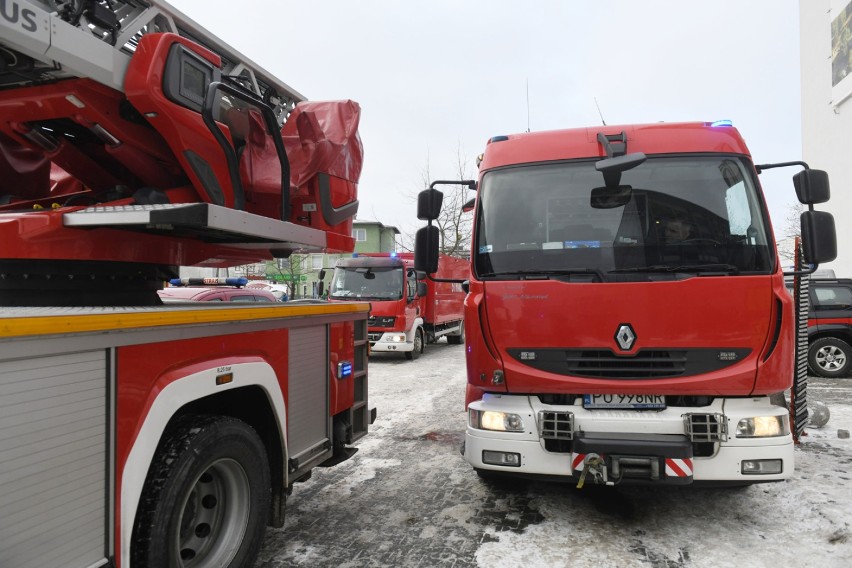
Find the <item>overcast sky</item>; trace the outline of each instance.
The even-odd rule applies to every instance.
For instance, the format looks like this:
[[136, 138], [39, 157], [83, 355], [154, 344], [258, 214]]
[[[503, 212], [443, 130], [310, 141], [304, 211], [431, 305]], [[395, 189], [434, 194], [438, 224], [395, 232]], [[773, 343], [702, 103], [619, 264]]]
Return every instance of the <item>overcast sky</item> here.
[[[365, 149], [365, 162], [359, 189], [359, 220], [377, 220], [409, 233], [418, 226], [414, 198], [428, 169], [432, 180], [458, 177], [458, 154], [467, 159], [469, 175], [475, 176], [474, 160], [492, 135], [600, 125], [596, 100], [607, 124], [731, 119], [743, 135], [757, 163], [801, 160], [801, 128], [798, 5], [797, 0], [582, 0], [520, 2], [504, 0], [326, 0], [293, 2], [288, 0], [241, 0], [237, 3], [205, 0], [170, 0], [173, 5], [311, 100], [353, 99], [363, 107], [360, 130]], [[761, 175], [777, 234], [782, 231], [787, 210], [795, 199], [789, 170]]]

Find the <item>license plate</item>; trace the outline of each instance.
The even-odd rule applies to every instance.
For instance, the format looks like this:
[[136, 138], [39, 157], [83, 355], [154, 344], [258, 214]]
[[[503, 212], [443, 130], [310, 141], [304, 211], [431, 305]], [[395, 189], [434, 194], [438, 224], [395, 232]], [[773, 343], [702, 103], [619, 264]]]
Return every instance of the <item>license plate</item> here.
[[584, 394], [583, 406], [587, 409], [666, 409], [665, 397], [662, 395], [628, 395], [606, 394]]

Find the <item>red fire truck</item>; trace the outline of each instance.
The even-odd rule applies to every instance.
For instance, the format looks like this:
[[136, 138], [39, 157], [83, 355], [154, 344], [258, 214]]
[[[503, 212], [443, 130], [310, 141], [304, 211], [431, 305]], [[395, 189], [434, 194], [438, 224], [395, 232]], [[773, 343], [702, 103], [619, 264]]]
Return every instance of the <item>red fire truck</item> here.
[[413, 269], [414, 255], [410, 253], [366, 253], [339, 260], [335, 266], [328, 296], [330, 301], [371, 301], [371, 309], [368, 324], [368, 333], [371, 352], [393, 353], [402, 352], [410, 361], [423, 354], [426, 343], [432, 343], [445, 336], [450, 344], [464, 343], [463, 303], [465, 295], [460, 282], [466, 280], [470, 269], [466, 260], [441, 254], [430, 281]]
[[[744, 141], [732, 125], [722, 122], [588, 128], [493, 137], [481, 158], [477, 191], [469, 292], [465, 304], [468, 384], [465, 459], [482, 475], [506, 474], [548, 476], [577, 483], [630, 484], [748, 483], [786, 479], [793, 473], [793, 446], [788, 409], [779, 395], [793, 384], [794, 348], [793, 302], [786, 288], [757, 174], [764, 169], [793, 163], [754, 166]], [[829, 199], [827, 175], [797, 162], [804, 170], [793, 176], [799, 200], [811, 207], [802, 216], [805, 259], [809, 264], [830, 261], [836, 253], [833, 217], [812, 207]], [[438, 231], [431, 224], [417, 235], [416, 268], [427, 270], [433, 265]], [[433, 186], [419, 196], [418, 218], [435, 219], [440, 208], [440, 193]]]
[[357, 130], [360, 109], [354, 101], [312, 103], [162, 1], [59, 2], [3, 1], [0, 40], [0, 372], [0, 567], [249, 566], [259, 551], [266, 525], [283, 527], [285, 503], [296, 482], [310, 477], [313, 467], [334, 465], [355, 453], [351, 444], [365, 434], [376, 413], [367, 407], [367, 303], [162, 304], [156, 292], [184, 266], [224, 267], [290, 255], [293, 251], [350, 252], [362, 149]]

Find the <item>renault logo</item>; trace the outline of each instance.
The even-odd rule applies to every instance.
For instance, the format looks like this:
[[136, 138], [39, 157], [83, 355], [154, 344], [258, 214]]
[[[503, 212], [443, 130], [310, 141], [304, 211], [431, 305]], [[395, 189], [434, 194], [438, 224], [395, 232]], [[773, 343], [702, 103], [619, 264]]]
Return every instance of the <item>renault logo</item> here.
[[625, 351], [630, 350], [636, 339], [636, 335], [630, 324], [621, 324], [616, 332], [615, 339], [620, 348]]

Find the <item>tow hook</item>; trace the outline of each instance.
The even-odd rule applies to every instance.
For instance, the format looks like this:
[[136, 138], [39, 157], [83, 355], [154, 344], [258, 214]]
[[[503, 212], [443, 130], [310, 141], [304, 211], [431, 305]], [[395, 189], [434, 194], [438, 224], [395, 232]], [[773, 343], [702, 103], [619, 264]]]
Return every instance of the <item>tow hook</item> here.
[[581, 490], [588, 475], [592, 475], [591, 480], [594, 484], [603, 484], [612, 485], [608, 482], [607, 469], [603, 457], [595, 453], [589, 453], [584, 459], [584, 467], [576, 487]]

